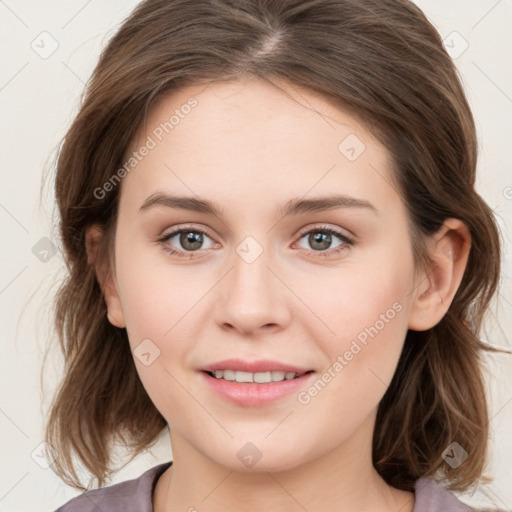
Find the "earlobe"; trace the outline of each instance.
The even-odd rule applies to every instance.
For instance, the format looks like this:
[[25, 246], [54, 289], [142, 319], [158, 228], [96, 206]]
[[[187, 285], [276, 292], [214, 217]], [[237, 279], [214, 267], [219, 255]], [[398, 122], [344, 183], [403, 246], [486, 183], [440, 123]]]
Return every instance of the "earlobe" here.
[[121, 328], [126, 328], [126, 323], [124, 317], [119, 296], [113, 279], [109, 271], [106, 278], [104, 281], [104, 285], [102, 288], [105, 301], [107, 308], [107, 316], [110, 323], [115, 326]]
[[419, 331], [427, 330], [439, 323], [448, 310], [459, 287], [467, 264], [471, 243], [471, 235], [463, 222], [457, 219], [447, 219], [439, 229], [428, 242], [428, 248], [431, 265], [414, 291], [409, 322], [409, 329]]
[[102, 291], [107, 309], [107, 316], [110, 323], [115, 326], [121, 328], [127, 327], [126, 325], [117, 288], [108, 262], [106, 261], [102, 247], [104, 232], [99, 225], [95, 224], [86, 228], [85, 244], [87, 253], [87, 263], [94, 267], [97, 280]]

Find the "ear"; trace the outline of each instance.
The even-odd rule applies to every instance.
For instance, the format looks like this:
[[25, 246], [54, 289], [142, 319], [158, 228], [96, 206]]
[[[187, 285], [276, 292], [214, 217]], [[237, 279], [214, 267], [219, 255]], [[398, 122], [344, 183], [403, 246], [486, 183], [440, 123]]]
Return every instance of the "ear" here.
[[471, 236], [468, 229], [462, 221], [450, 218], [445, 221], [440, 229], [428, 240], [428, 248], [430, 259], [432, 263], [427, 273], [423, 275], [420, 283], [413, 292], [413, 297], [409, 320], [409, 329], [419, 331], [427, 330], [439, 323], [448, 310], [462, 279], [468, 260], [471, 244]]
[[85, 244], [88, 258], [87, 262], [94, 267], [96, 276], [104, 297], [107, 308], [107, 316], [110, 323], [115, 326], [123, 329], [126, 325], [117, 288], [110, 265], [102, 256], [106, 253], [102, 250], [104, 231], [99, 225], [95, 224], [86, 228]]

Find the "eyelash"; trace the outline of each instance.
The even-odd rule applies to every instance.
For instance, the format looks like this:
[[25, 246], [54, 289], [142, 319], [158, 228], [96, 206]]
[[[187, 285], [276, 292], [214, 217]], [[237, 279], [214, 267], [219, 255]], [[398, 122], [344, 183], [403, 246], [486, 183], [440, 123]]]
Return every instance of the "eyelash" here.
[[[321, 227], [311, 228], [301, 231], [299, 238], [300, 241], [306, 234], [309, 234], [315, 232], [326, 233], [338, 237], [343, 243], [333, 249], [322, 251], [305, 250], [306, 252], [315, 254], [315, 257], [325, 257], [334, 255], [342, 252], [355, 244], [354, 240], [348, 237], [342, 233], [326, 226]], [[182, 257], [191, 259], [194, 258], [193, 254], [200, 251], [179, 251], [172, 248], [167, 244], [168, 241], [178, 234], [185, 232], [199, 233], [213, 239], [208, 232], [202, 229], [198, 228], [184, 226], [169, 233], [157, 240], [162, 246], [163, 250], [174, 256]]]

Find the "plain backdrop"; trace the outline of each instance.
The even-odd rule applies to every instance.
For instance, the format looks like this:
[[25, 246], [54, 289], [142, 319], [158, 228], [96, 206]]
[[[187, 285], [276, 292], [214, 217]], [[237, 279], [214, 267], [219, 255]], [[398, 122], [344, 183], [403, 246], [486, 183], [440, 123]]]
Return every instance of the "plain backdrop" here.
[[[44, 412], [63, 367], [58, 353], [51, 356], [46, 377], [47, 386], [43, 395], [40, 384], [40, 372], [47, 339], [51, 334], [51, 320], [48, 316], [53, 286], [63, 274], [63, 262], [60, 252], [54, 252], [56, 229], [53, 219], [54, 201], [50, 186], [40, 199], [42, 172], [77, 111], [81, 93], [103, 47], [119, 25], [138, 2], [131, 0], [69, 0], [65, 2], [25, 0], [0, 0], [0, 41], [1, 55], [0, 78], [0, 201], [1, 253], [0, 298], [2, 349], [0, 360], [0, 511], [52, 511], [78, 493], [58, 479], [41, 456]], [[512, 328], [511, 257], [510, 227], [512, 223], [512, 177], [510, 155], [512, 128], [512, 2], [508, 0], [422, 0], [417, 2], [438, 29], [458, 67], [477, 122], [480, 152], [478, 190], [494, 210], [502, 230], [504, 245], [503, 281], [499, 296], [489, 316], [484, 338], [488, 343], [509, 348]], [[471, 504], [495, 504], [506, 511], [512, 509], [512, 356], [493, 356], [488, 363], [488, 380], [492, 433], [488, 473], [494, 480], [491, 484], [462, 494], [461, 499]], [[171, 459], [172, 453], [165, 432], [155, 447], [118, 471], [111, 483], [135, 477], [152, 466]]]

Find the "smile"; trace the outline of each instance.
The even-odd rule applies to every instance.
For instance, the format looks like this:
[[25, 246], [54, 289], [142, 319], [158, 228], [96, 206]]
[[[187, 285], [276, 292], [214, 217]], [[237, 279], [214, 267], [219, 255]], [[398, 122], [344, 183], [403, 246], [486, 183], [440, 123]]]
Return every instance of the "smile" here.
[[294, 379], [303, 375], [308, 372], [300, 374], [293, 372], [276, 371], [268, 372], [258, 372], [254, 373], [245, 371], [221, 370], [217, 370], [213, 372], [206, 372], [217, 379], [223, 379], [229, 381], [235, 381], [239, 383], [259, 383], [261, 384], [273, 382], [277, 382]]

